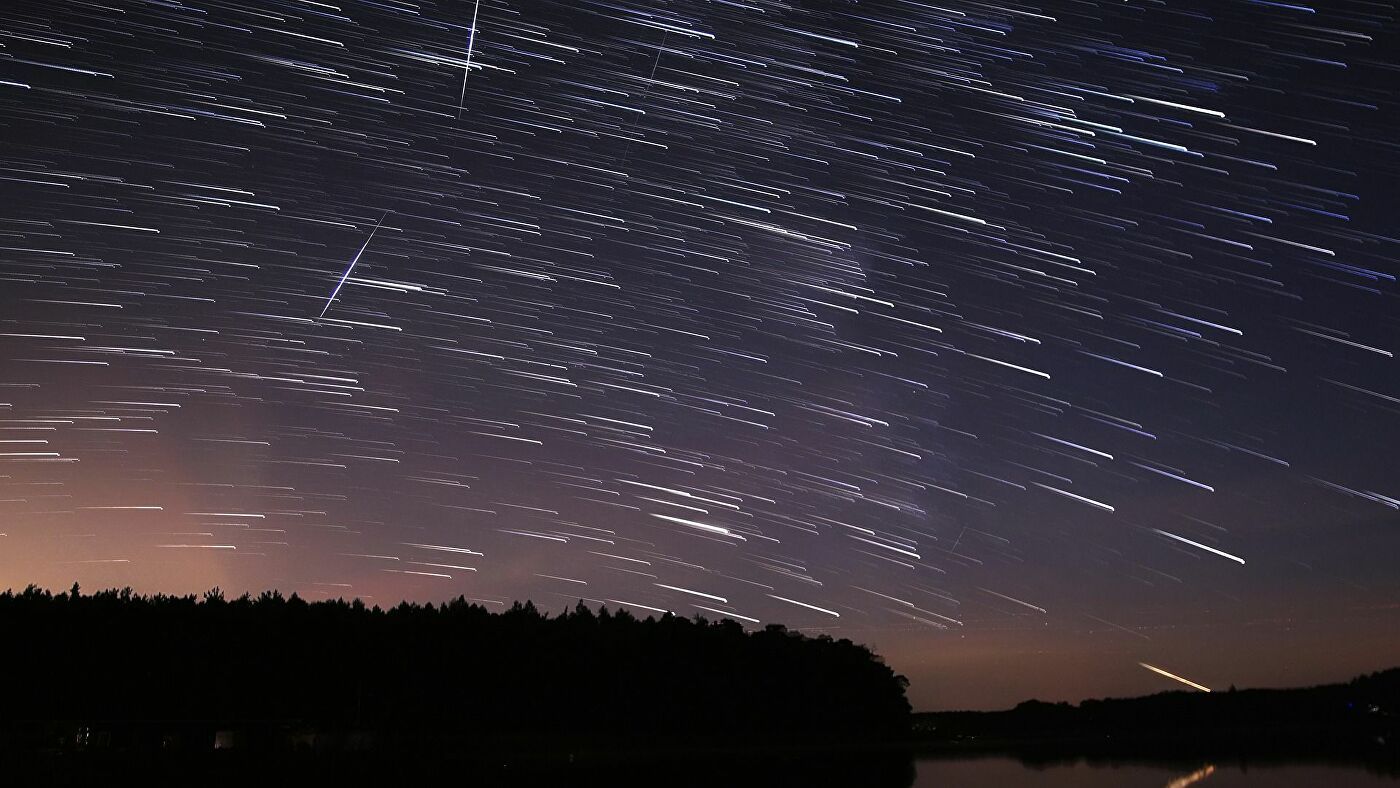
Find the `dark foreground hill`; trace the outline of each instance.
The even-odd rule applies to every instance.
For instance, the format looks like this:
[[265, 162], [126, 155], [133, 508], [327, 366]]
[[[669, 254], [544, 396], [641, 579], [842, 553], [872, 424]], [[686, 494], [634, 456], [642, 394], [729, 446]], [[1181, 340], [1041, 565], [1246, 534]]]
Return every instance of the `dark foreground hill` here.
[[775, 625], [750, 633], [729, 619], [718, 623], [668, 616], [640, 620], [624, 611], [577, 609], [550, 618], [526, 602], [496, 615], [461, 598], [439, 606], [405, 604], [386, 610], [338, 600], [312, 603], [267, 592], [257, 598], [138, 596], [128, 590], [82, 595], [74, 592], [55, 594], [35, 589], [0, 595], [0, 751], [258, 751], [476, 753], [496, 759], [504, 752], [571, 757], [580, 752], [723, 748], [875, 742], [904, 737], [910, 719], [904, 681], [866, 647], [827, 637], [810, 638]]
[[1296, 689], [1253, 689], [1210, 692], [1167, 692], [1139, 698], [1087, 700], [1077, 705], [1027, 701], [1010, 710], [997, 712], [939, 712], [914, 715], [915, 736], [926, 745], [956, 751], [993, 751], [1047, 759], [1081, 756], [1118, 757], [1210, 757], [1276, 759], [1334, 759], [1400, 763], [1400, 667], [1355, 678], [1350, 682]]

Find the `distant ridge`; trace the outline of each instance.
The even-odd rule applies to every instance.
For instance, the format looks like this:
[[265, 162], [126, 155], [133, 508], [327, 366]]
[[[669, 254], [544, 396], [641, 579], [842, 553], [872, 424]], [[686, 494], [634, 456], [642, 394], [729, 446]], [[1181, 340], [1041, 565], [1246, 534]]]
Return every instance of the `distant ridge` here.
[[1077, 705], [1028, 700], [1010, 710], [995, 712], [936, 712], [914, 714], [915, 737], [925, 745], [951, 749], [996, 751], [1048, 757], [1077, 755], [1132, 756], [1319, 757], [1378, 759], [1400, 762], [1400, 667], [1356, 677], [1349, 682], [1294, 689], [1253, 689], [1210, 692], [1175, 691], [1134, 698], [1086, 700]]

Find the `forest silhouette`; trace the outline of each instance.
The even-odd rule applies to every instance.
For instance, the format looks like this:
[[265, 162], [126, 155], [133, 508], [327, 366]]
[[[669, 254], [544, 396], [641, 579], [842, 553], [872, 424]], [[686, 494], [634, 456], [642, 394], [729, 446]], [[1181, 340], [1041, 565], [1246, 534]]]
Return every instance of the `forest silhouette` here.
[[196, 596], [141, 596], [126, 588], [82, 595], [77, 588], [57, 594], [35, 588], [0, 594], [0, 627], [8, 645], [0, 651], [0, 747], [277, 747], [392, 748], [533, 747], [534, 743], [625, 741], [629, 747], [753, 745], [757, 743], [871, 743], [899, 738], [908, 732], [907, 682], [866, 647], [826, 636], [808, 637], [775, 624], [750, 632], [735, 622], [667, 615], [640, 619], [625, 610], [592, 610], [583, 604], [551, 617], [526, 601], [497, 614], [461, 598], [439, 605], [407, 603], [387, 609], [341, 600], [311, 602], [273, 592], [227, 599], [217, 590]]

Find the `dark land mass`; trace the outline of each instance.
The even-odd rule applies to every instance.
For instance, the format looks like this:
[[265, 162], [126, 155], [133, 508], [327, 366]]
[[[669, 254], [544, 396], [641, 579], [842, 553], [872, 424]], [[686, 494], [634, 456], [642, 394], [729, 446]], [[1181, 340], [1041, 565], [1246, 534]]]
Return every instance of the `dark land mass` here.
[[1082, 758], [1178, 760], [1184, 758], [1256, 761], [1315, 761], [1362, 763], [1400, 777], [1400, 667], [1363, 676], [1344, 683], [1294, 689], [1252, 689], [1209, 692], [1179, 691], [1134, 698], [1086, 700], [1077, 705], [1029, 700], [1010, 710], [993, 712], [935, 712], [914, 714], [913, 727], [921, 751], [959, 757], [978, 754], [1012, 755], [1030, 763]]
[[128, 590], [81, 595], [77, 588], [58, 595], [34, 588], [0, 595], [0, 769], [44, 774], [49, 784], [77, 783], [113, 773], [198, 778], [201, 784], [249, 784], [254, 776], [278, 773], [280, 781], [368, 780], [407, 785], [408, 777], [469, 776], [477, 784], [624, 782], [619, 774], [647, 763], [669, 770], [663, 781], [697, 784], [776, 768], [786, 774], [797, 764], [831, 776], [847, 766], [885, 775], [870, 785], [908, 785], [909, 756], [891, 756], [889, 743], [908, 740], [910, 715], [905, 682], [869, 649], [846, 640], [805, 636], [776, 625], [749, 632], [732, 620], [717, 622], [666, 615], [640, 619], [627, 612], [579, 606], [558, 616], [546, 616], [528, 602], [495, 614], [462, 598], [440, 605], [402, 604], [387, 610], [339, 600], [313, 603], [271, 592], [254, 597], [139, 596]]
[[445, 779], [482, 786], [817, 785], [905, 788], [913, 782], [913, 755], [965, 758], [1011, 756], [1033, 766], [1080, 759], [1241, 762], [1318, 761], [1357, 763], [1400, 777], [1400, 668], [1309, 689], [1166, 693], [1140, 698], [1084, 701], [1077, 706], [1028, 701], [1009, 711], [910, 714], [905, 681], [869, 649], [846, 640], [805, 636], [776, 625], [749, 632], [735, 622], [576, 608], [552, 617], [524, 602], [497, 614], [461, 598], [441, 605], [402, 604], [388, 610], [340, 600], [312, 603], [270, 592], [254, 597], [139, 596], [127, 590], [81, 595], [76, 588], [60, 595], [32, 588], [0, 597], [0, 773], [30, 785], [73, 785], [137, 778], [144, 784], [248, 785], [260, 780], [306, 784], [407, 784]]

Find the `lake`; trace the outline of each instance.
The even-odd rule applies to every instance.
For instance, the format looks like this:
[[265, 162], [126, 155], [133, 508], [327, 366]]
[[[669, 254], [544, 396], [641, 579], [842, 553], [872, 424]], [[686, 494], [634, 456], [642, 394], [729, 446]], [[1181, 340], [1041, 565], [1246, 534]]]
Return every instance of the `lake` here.
[[1027, 764], [1013, 758], [990, 757], [970, 759], [921, 758], [915, 761], [916, 773], [912, 788], [1004, 788], [1014, 786], [1032, 786], [1039, 788], [1184, 788], [1191, 785], [1206, 788], [1232, 788], [1237, 785], [1252, 788], [1341, 788], [1400, 785], [1400, 773], [1382, 774], [1361, 766], [1320, 764], [1240, 764], [1236, 762], [1195, 762], [1176, 765], [1151, 763], [1079, 761], [1044, 764]]
[[1400, 788], [1400, 763], [1391, 760], [1373, 770], [1361, 765], [1341, 764], [1215, 761], [1170, 762], [1079, 760], [1028, 763], [1012, 757], [920, 756], [911, 760], [907, 754], [890, 752], [851, 754], [809, 752], [771, 757], [752, 753], [736, 758], [707, 753], [672, 752], [662, 757], [615, 752], [609, 757], [565, 762], [513, 761], [344, 753], [321, 758], [306, 754], [234, 753], [161, 754], [112, 751], [36, 755], [11, 762], [0, 756], [7, 785], [63, 786], [133, 781], [139, 774], [147, 785], [253, 786], [266, 783], [303, 785], [477, 785], [495, 788], [625, 788], [664, 785], [670, 788], [954, 788], [1276, 788], [1368, 788]]

